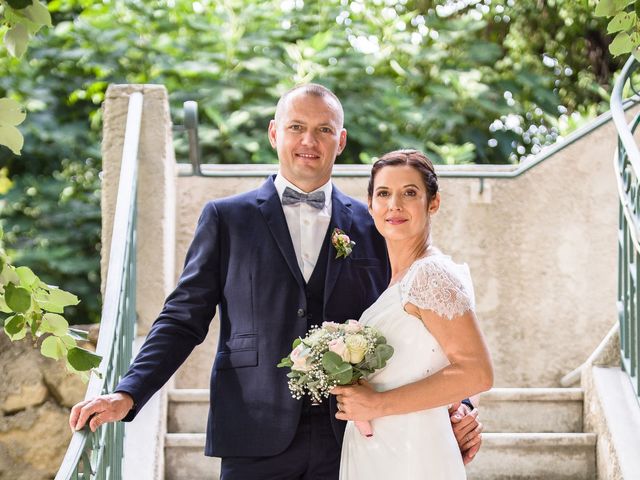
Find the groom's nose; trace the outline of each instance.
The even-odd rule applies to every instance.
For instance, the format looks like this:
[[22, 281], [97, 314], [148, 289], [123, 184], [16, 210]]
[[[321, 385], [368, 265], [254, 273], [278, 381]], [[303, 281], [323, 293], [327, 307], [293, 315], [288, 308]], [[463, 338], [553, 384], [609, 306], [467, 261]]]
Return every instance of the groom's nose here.
[[305, 145], [314, 145], [318, 142], [315, 136], [315, 133], [310, 129], [305, 132], [302, 137], [302, 144]]

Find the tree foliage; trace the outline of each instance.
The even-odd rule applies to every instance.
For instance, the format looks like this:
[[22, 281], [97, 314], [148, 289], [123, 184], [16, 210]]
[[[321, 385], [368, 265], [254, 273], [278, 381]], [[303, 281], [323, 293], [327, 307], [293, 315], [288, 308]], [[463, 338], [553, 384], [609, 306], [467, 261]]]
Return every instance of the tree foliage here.
[[[332, 88], [343, 101], [349, 138], [339, 163], [367, 163], [386, 151], [402, 147], [421, 148], [439, 163], [514, 163], [546, 146], [607, 107], [609, 82], [620, 63], [609, 54], [605, 19], [593, 16], [597, 0], [482, 0], [437, 1], [425, 0], [327, 0], [319, 2], [296, 0], [124, 0], [113, 2], [82, 0], [51, 0], [48, 5], [55, 27], [43, 30], [31, 42], [28, 63], [6, 56], [0, 59], [0, 93], [26, 106], [28, 118], [20, 126], [26, 141], [21, 159], [7, 150], [0, 151], [0, 166], [9, 168], [9, 179], [14, 185], [0, 214], [7, 228], [6, 245], [13, 259], [36, 269], [52, 283], [71, 286], [71, 276], [83, 285], [72, 285], [84, 301], [76, 308], [77, 322], [96, 320], [99, 288], [99, 191], [101, 106], [108, 83], [160, 83], [166, 85], [177, 124], [184, 100], [198, 100], [200, 109], [200, 137], [205, 161], [220, 163], [260, 163], [277, 161], [265, 133], [279, 95], [298, 82], [315, 81]], [[177, 158], [186, 160], [185, 140], [176, 135]], [[87, 236], [77, 242], [67, 234], [78, 231]]]

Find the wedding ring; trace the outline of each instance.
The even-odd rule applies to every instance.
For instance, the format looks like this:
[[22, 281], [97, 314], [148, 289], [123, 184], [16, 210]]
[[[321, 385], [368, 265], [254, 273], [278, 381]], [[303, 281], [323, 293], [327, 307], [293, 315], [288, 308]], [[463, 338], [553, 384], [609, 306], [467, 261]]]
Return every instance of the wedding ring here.
[[337, 407], [338, 411], [342, 411], [341, 404], [339, 403], [337, 403]]

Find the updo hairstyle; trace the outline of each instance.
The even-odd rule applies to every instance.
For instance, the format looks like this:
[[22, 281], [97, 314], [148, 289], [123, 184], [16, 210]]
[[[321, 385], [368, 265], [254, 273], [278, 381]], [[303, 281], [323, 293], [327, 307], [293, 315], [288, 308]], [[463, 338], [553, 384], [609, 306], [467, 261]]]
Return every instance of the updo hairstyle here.
[[420, 173], [428, 194], [428, 204], [438, 191], [438, 180], [431, 160], [423, 153], [417, 150], [407, 149], [402, 149], [386, 153], [373, 164], [371, 171], [370, 180], [368, 186], [368, 195], [370, 199], [373, 197], [374, 181], [377, 174], [382, 168], [392, 166], [410, 166]]

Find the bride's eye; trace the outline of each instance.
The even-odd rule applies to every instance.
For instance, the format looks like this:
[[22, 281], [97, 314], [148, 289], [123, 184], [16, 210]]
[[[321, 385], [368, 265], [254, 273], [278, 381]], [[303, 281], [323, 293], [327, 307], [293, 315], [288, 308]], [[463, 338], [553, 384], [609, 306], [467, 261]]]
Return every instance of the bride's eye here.
[[384, 197], [388, 196], [388, 192], [386, 191], [378, 191], [377, 194], [378, 197]]
[[416, 190], [410, 189], [405, 192], [405, 195], [410, 196], [416, 196], [417, 194]]

